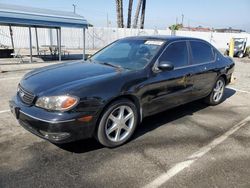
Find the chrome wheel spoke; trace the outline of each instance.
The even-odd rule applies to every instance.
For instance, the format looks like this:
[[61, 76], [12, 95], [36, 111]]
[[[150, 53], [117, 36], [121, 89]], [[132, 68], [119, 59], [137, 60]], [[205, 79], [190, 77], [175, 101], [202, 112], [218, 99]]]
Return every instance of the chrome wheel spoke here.
[[120, 106], [118, 118], [121, 119], [124, 117], [124, 113], [125, 107], [123, 105], [121, 108]]
[[133, 117], [133, 112], [131, 112], [124, 117], [124, 121], [126, 122]]
[[120, 139], [120, 136], [121, 130], [119, 127], [116, 131], [114, 140], [117, 141], [121, 140]]
[[115, 122], [111, 127], [107, 129], [107, 134], [110, 134], [114, 131], [118, 129], [117, 124]]
[[218, 94], [217, 92], [216, 92], [213, 97], [213, 98], [216, 102]]
[[115, 123], [117, 123], [117, 117], [116, 117], [112, 114], [110, 114], [109, 119]]
[[221, 86], [220, 80], [218, 83], [217, 81], [217, 88], [219, 89]]
[[108, 139], [114, 142], [119, 142], [127, 138], [131, 132], [133, 127], [135, 124], [134, 118], [135, 118], [133, 110], [132, 111], [131, 107], [123, 105], [118, 107], [111, 112], [106, 121], [105, 129], [106, 135]]
[[125, 125], [123, 128], [125, 131], [130, 131], [130, 128], [129, 127]]
[[223, 88], [223, 84], [221, 84], [220, 89], [221, 91]]

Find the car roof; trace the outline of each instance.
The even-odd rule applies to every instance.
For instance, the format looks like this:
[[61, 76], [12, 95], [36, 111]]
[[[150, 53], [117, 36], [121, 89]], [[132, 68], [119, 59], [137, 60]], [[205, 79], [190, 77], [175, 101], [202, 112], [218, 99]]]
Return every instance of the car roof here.
[[189, 37], [179, 36], [163, 35], [151, 35], [149, 36], [135, 36], [123, 38], [123, 39], [127, 40], [125, 39], [132, 39], [133, 41], [133, 39], [137, 40], [135, 39], [150, 40], [159, 40], [170, 41], [185, 40], [195, 40], [206, 41], [198, 38]]

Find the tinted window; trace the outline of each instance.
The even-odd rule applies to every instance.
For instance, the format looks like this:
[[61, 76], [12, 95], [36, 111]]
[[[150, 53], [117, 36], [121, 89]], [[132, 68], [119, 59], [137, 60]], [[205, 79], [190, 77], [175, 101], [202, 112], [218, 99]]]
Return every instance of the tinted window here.
[[193, 59], [193, 63], [196, 64], [202, 63], [209, 62], [214, 60], [214, 57], [213, 52], [211, 46], [203, 42], [195, 41], [190, 41], [191, 48]]
[[160, 61], [168, 61], [172, 63], [173, 63], [174, 67], [180, 67], [188, 65], [188, 54], [186, 42], [174, 42], [167, 47], [165, 51], [160, 58]]
[[153, 40], [133, 39], [126, 39], [122, 40], [119, 40], [113, 43], [100, 51], [90, 58], [95, 62], [98, 63], [104, 63], [104, 62], [125, 68], [130, 69], [137, 69], [135, 70], [141, 69], [147, 65], [156, 54], [161, 47], [164, 43], [166, 41], [157, 40]]
[[118, 45], [117, 46], [115, 50], [111, 50], [106, 53], [105, 56], [115, 58], [124, 58], [128, 57], [129, 53], [130, 53], [131, 47], [128, 43], [121, 43]]

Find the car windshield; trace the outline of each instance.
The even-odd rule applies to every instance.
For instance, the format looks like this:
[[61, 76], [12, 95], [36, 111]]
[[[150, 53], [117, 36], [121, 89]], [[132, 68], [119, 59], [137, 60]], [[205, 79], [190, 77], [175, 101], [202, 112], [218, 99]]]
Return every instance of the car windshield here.
[[156, 54], [157, 52], [164, 43], [166, 41], [160, 40], [151, 40], [131, 39], [126, 39], [122, 40], [119, 40], [113, 43], [100, 51], [93, 56], [92, 56], [90, 60], [95, 62], [113, 66], [121, 67], [122, 68], [134, 70], [138, 70], [144, 68], [152, 59]]

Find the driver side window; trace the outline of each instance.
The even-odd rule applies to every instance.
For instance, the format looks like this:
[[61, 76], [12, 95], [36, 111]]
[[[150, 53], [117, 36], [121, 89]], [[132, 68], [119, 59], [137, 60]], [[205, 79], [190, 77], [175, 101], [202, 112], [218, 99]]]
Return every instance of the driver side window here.
[[163, 61], [167, 61], [173, 64], [175, 68], [186, 66], [188, 65], [188, 54], [187, 45], [185, 41], [181, 41], [179, 42], [175, 42], [169, 45], [165, 50], [161, 56], [159, 60], [159, 62]]

